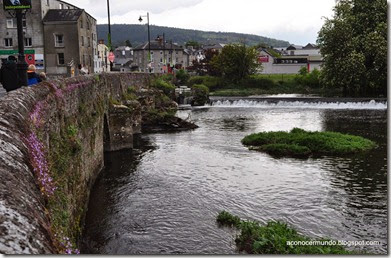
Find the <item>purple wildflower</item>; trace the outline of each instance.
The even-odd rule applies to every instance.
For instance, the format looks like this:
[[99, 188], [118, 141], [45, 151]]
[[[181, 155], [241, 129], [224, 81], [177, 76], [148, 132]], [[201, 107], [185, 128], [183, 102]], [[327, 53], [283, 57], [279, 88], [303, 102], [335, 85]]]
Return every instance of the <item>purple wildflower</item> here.
[[53, 180], [49, 174], [48, 163], [45, 156], [44, 148], [42, 144], [34, 132], [33, 132], [25, 139], [30, 151], [31, 157], [31, 163], [33, 167], [34, 172], [37, 176], [41, 191], [45, 196], [49, 197], [53, 194], [56, 189]]

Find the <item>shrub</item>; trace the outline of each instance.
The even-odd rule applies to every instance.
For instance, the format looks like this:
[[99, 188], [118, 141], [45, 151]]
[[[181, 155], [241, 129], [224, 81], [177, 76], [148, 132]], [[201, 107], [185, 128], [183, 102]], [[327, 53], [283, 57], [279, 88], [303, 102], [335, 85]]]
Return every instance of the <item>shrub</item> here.
[[319, 70], [315, 69], [311, 72], [310, 73], [308, 72], [306, 67], [302, 67], [299, 71], [299, 72], [295, 77], [295, 79], [296, 83], [300, 84], [300, 85], [312, 88], [320, 88], [321, 84], [320, 83], [320, 74]]
[[243, 87], [250, 88], [269, 89], [276, 87], [277, 84], [272, 80], [261, 76], [256, 75], [252, 75], [242, 80], [240, 83]]
[[207, 86], [210, 91], [214, 90], [223, 86], [224, 84], [222, 79], [218, 77], [210, 76], [192, 76], [188, 81], [188, 86], [191, 87], [194, 85], [198, 84], [202, 84], [206, 86]]
[[256, 146], [256, 148], [251, 148], [257, 150], [264, 151], [272, 155], [283, 156], [295, 156], [300, 157], [314, 155], [342, 155], [365, 151], [373, 148], [377, 145], [369, 140], [359, 136], [356, 136], [334, 132], [310, 132], [297, 128], [293, 128], [290, 133], [281, 131], [275, 132], [264, 132], [248, 135], [242, 139], [242, 144], [249, 146]]
[[186, 84], [187, 82], [190, 77], [188, 73], [186, 71], [182, 69], [180, 69], [176, 74], [176, 79], [177, 79], [179, 84], [182, 85]]
[[192, 105], [197, 106], [201, 106], [205, 104], [209, 99], [209, 88], [202, 84], [197, 84], [192, 86], [193, 96], [193, 98]]
[[166, 81], [161, 78], [156, 78], [151, 84], [152, 87], [162, 90], [165, 94], [171, 96], [173, 93], [175, 89], [175, 86], [169, 82]]

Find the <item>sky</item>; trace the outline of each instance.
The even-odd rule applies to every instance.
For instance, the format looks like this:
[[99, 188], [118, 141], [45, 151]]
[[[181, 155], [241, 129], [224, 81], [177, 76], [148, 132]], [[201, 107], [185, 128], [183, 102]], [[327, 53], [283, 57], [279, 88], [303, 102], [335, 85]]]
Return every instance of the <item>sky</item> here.
[[[325, 21], [325, 17], [331, 18], [333, 14], [332, 10], [335, 4], [335, 0], [228, 0], [114, 0], [110, 0], [111, 24], [145, 24], [146, 18], [142, 23], [138, 21], [140, 15], [145, 15], [149, 11], [150, 24], [155, 25], [209, 31], [234, 32], [252, 34], [288, 41], [294, 44], [305, 45], [309, 43], [316, 43], [317, 34]], [[107, 24], [107, 0], [64, 0], [67, 2], [84, 9], [97, 20], [98, 24]]]

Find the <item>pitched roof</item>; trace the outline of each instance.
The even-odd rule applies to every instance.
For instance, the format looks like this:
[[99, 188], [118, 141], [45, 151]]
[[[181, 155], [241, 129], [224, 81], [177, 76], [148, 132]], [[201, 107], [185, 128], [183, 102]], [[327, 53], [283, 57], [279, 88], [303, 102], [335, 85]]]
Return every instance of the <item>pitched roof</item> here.
[[317, 46], [314, 44], [308, 43], [307, 45], [302, 48], [304, 49], [317, 49]]
[[[157, 41], [151, 41], [151, 50], [164, 50], [162, 49], [169, 50], [183, 50], [183, 47], [182, 47], [175, 43], [166, 43], [164, 47], [164, 44]], [[135, 51], [140, 50], [147, 50], [149, 49], [149, 45], [148, 42], [134, 48], [133, 50]]]
[[84, 10], [82, 9], [52, 9], [48, 11], [43, 20], [43, 22], [47, 22], [66, 21], [77, 21]]

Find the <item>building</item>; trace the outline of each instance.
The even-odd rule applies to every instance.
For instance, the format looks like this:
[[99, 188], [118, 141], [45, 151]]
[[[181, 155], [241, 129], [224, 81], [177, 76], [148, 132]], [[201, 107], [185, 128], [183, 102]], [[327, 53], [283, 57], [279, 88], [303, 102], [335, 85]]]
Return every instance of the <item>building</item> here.
[[120, 71], [123, 72], [127, 72], [132, 70], [133, 56], [133, 50], [131, 47], [127, 46], [120, 46], [114, 50], [115, 59], [114, 62], [114, 70]]
[[304, 47], [295, 45], [292, 45], [287, 48], [278, 48], [272, 50], [276, 50], [282, 55], [276, 55], [265, 48], [259, 48], [259, 61], [262, 65], [262, 70], [259, 70], [258, 73], [267, 74], [297, 74], [302, 67], [306, 67], [309, 72], [314, 71], [312, 70], [316, 69], [320, 70], [323, 62], [323, 59], [318, 48], [312, 44], [308, 44]]
[[110, 70], [110, 62], [108, 57], [110, 52], [108, 47], [104, 44], [104, 40], [99, 40], [99, 42], [97, 46], [97, 56], [95, 73], [109, 72]]
[[169, 42], [164, 43], [162, 39], [158, 37], [157, 39], [151, 42], [150, 51], [151, 49], [151, 58], [150, 62], [148, 57], [149, 49], [149, 42], [145, 43], [133, 49], [134, 55], [134, 61], [135, 65], [137, 65], [140, 72], [147, 72], [150, 70], [151, 73], [164, 73], [171, 72], [171, 68], [181, 69], [185, 69], [187, 66], [187, 59], [186, 54], [183, 47], [175, 43]]
[[[86, 66], [90, 72], [94, 72], [94, 59], [97, 52], [96, 45], [96, 20], [83, 10], [75, 6], [60, 0], [34, 0], [32, 4], [32, 9], [26, 12], [25, 18], [23, 22], [25, 41], [24, 39], [26, 59], [28, 64], [35, 64], [38, 71], [45, 71], [50, 76], [65, 76], [69, 75], [71, 66], [76, 67], [80, 64]], [[9, 55], [17, 55], [18, 44], [17, 39], [16, 18], [12, 17], [10, 13], [0, 9], [0, 58], [5, 58]]]

